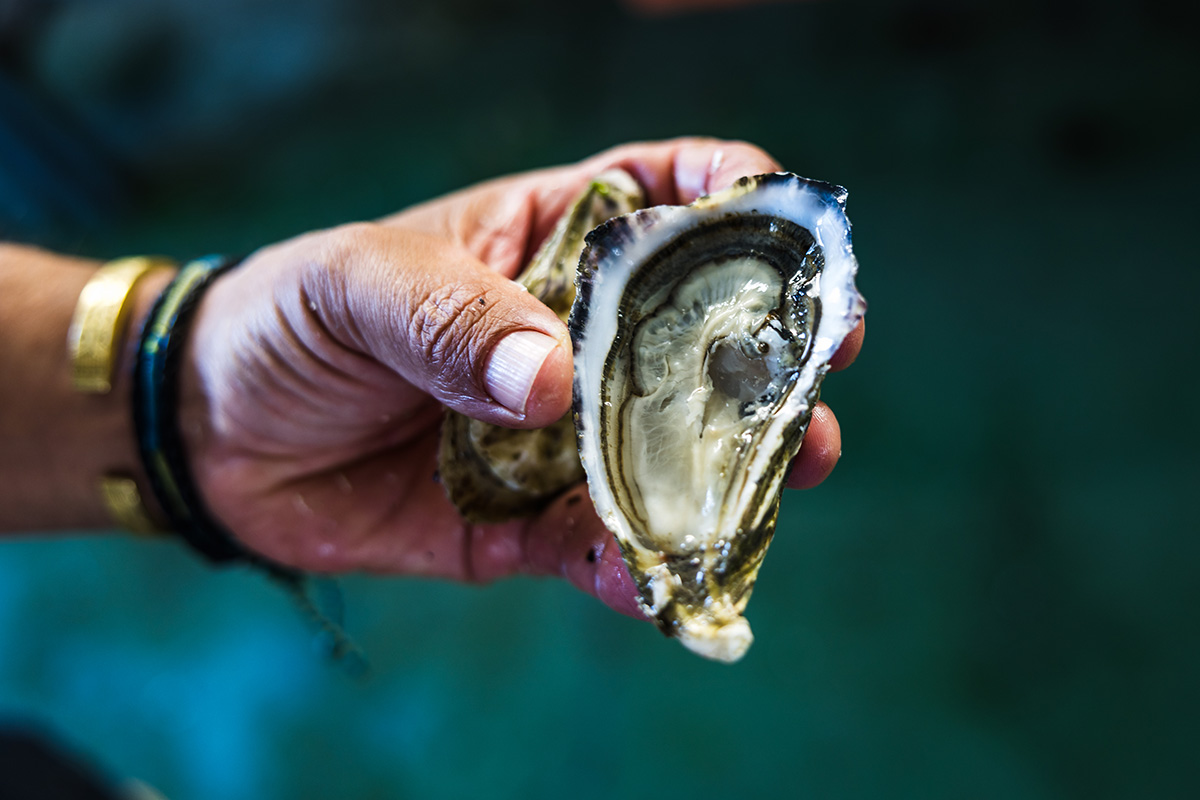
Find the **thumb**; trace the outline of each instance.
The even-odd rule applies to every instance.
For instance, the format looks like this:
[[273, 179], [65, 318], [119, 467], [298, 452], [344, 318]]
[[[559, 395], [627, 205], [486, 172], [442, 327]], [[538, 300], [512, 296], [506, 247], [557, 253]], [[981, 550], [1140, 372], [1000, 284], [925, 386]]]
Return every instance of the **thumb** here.
[[572, 352], [566, 327], [557, 316], [522, 287], [490, 269], [464, 249], [444, 239], [420, 233], [363, 223], [336, 230], [338, 293], [344, 297], [345, 308], [362, 350], [447, 406], [470, 417], [513, 427], [540, 427], [558, 420], [569, 409], [572, 389]]

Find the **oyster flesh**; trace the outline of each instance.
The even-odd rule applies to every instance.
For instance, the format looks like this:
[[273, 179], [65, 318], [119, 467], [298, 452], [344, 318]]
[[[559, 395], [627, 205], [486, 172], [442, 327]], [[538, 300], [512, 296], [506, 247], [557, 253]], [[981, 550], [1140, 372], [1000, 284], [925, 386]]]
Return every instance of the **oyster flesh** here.
[[786, 473], [798, 451], [831, 358], [864, 314], [865, 304], [854, 283], [856, 270], [843, 188], [781, 173], [741, 179], [729, 190], [701, 198], [689, 206], [653, 207], [608, 221], [587, 237], [570, 324], [575, 351], [575, 419], [580, 454], [595, 507], [618, 541], [642, 597], [642, 609], [665, 632], [703, 656], [727, 662], [741, 658], [753, 639], [743, 613], [775, 526]]
[[[569, 413], [552, 425], [540, 429], [518, 430], [497, 426], [448, 411], [443, 424], [439, 456], [439, 474], [448, 496], [465, 518], [473, 522], [496, 522], [535, 513], [560, 492], [585, 478], [578, 458], [572, 419]], [[644, 206], [644, 194], [634, 178], [620, 169], [610, 169], [598, 175], [558, 220], [556, 227], [516, 281], [566, 321], [575, 297], [576, 271], [586, 234], [603, 221]]]

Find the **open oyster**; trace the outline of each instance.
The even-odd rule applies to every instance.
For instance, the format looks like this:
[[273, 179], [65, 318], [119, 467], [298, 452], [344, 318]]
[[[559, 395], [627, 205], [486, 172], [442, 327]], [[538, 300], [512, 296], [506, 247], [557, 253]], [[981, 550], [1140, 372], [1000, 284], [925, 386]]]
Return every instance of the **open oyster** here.
[[783, 173], [742, 179], [729, 190], [700, 199], [689, 206], [651, 208], [611, 220], [590, 234], [579, 266], [578, 293], [569, 321], [575, 349], [575, 419], [580, 453], [595, 507], [617, 540], [641, 593], [644, 612], [696, 653], [722, 661], [738, 660], [753, 640], [743, 613], [775, 526], [786, 472], [798, 451], [831, 358], [865, 312], [865, 303], [853, 284], [857, 266], [852, 251], [843, 188]]
[[[535, 513], [560, 492], [585, 478], [578, 458], [571, 414], [542, 429], [518, 430], [496, 426], [448, 411], [443, 425], [439, 457], [439, 474], [449, 497], [465, 518], [474, 522], [494, 522]], [[555, 229], [516, 280], [566, 321], [575, 297], [576, 271], [586, 234], [603, 221], [644, 206], [644, 195], [637, 181], [623, 171], [614, 168], [598, 175], [557, 222]]]

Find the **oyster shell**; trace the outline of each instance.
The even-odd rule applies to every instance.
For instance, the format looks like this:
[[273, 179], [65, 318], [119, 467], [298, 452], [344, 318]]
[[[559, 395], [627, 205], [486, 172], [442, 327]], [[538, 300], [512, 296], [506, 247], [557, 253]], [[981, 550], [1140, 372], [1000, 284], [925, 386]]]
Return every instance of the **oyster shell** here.
[[739, 660], [754, 638], [742, 614], [774, 530], [786, 473], [799, 449], [831, 357], [862, 316], [866, 305], [853, 284], [856, 271], [843, 188], [782, 173], [742, 179], [733, 188], [680, 207], [660, 206], [613, 219], [591, 233], [579, 267], [578, 292], [569, 321], [575, 350], [575, 420], [581, 457], [595, 507], [616, 538], [642, 596], [643, 611], [665, 631], [702, 656], [724, 661]]
[[[560, 492], [585, 478], [578, 458], [572, 419], [569, 413], [554, 424], [540, 429], [518, 430], [495, 426], [448, 411], [443, 425], [439, 456], [439, 473], [445, 490], [464, 518], [474, 522], [495, 522], [534, 513]], [[644, 206], [644, 195], [637, 181], [620, 169], [611, 169], [598, 175], [560, 218], [553, 231], [528, 265], [516, 280], [566, 321], [576, 295], [576, 271], [586, 234], [603, 221]]]

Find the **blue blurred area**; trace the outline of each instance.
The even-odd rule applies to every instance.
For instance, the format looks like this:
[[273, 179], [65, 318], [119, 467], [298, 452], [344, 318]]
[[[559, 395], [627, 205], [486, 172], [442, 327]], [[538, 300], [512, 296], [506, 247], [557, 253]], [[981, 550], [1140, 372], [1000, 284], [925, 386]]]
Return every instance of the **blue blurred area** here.
[[[1188, 305], [1200, 288], [1193, 241], [1200, 135], [1196, 10], [1169, 2], [818, 2], [640, 20], [610, 3], [387, 3], [380, 0], [76, 2], [24, 18], [22, 38], [3, 37], [1, 135], [16, 128], [15, 102], [36, 110], [90, 166], [56, 157], [54, 203], [29, 173], [28, 152], [51, 153], [41, 135], [0, 149], [0, 210], [7, 235], [87, 254], [238, 252], [319, 226], [378, 215], [488, 177], [581, 157], [618, 141], [695, 132], [754, 140], [796, 172], [847, 185], [871, 333], [858, 365], [828, 380], [824, 395], [843, 423], [844, 461], [822, 488], [786, 497], [778, 534], [748, 612], [759, 640], [742, 665], [711, 665], [554, 581], [517, 580], [478, 589], [416, 580], [346, 579], [347, 623], [373, 660], [374, 677], [359, 684], [322, 662], [288, 600], [253, 575], [211, 571], [174, 546], [116, 538], [22, 541], [0, 547], [0, 714], [40, 720], [111, 776], [142, 778], [172, 798], [523, 797], [650, 795], [941, 798], [1193, 797], [1200, 794], [1196, 623], [1200, 422], [1192, 412], [1200, 334]], [[95, 214], [62, 211], [95, 185], [116, 186], [122, 201], [88, 200]], [[16, 208], [55, 208], [31, 224]]]

